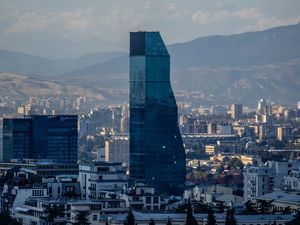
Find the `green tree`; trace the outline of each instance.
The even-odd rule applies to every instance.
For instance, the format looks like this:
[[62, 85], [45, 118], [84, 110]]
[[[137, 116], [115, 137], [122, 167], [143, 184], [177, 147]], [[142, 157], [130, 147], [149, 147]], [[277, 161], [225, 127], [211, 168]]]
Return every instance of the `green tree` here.
[[216, 225], [216, 220], [214, 216], [213, 210], [210, 206], [209, 212], [208, 210], [207, 225]]
[[167, 223], [166, 225], [172, 225], [170, 218], [168, 218]]
[[58, 217], [60, 217], [64, 215], [64, 213], [59, 207], [55, 205], [51, 206], [52, 205], [48, 205], [44, 207], [44, 212], [46, 215], [45, 219], [46, 221], [47, 222], [51, 224], [57, 224], [59, 223], [54, 223], [54, 220]]
[[258, 212], [255, 208], [253, 203], [249, 200], [245, 203], [245, 205], [244, 214], [249, 215], [259, 214], [258, 213]]
[[229, 161], [228, 166], [229, 170], [243, 170], [241, 169], [245, 166], [244, 165], [241, 161], [241, 160], [237, 158], [233, 158]]
[[198, 225], [198, 224], [194, 216], [193, 216], [191, 204], [190, 198], [188, 201], [187, 208], [186, 224], [187, 225]]
[[155, 225], [155, 223], [153, 219], [151, 217], [151, 222], [150, 220], [149, 225]]
[[124, 220], [124, 225], [136, 225], [135, 222], [135, 218], [131, 209], [130, 209], [127, 216], [125, 222]]
[[16, 220], [12, 218], [8, 212], [3, 212], [1, 213], [0, 214], [0, 225], [22, 225], [22, 223], [21, 223]]
[[269, 214], [270, 210], [271, 212], [271, 206], [272, 208], [271, 203], [275, 200], [271, 200], [269, 201], [260, 199], [257, 201], [258, 207], [259, 205], [259, 210], [261, 214]]
[[71, 223], [74, 225], [90, 225], [90, 224], [88, 216], [89, 216], [89, 211], [77, 211], [77, 213], [75, 217], [75, 222]]
[[228, 210], [227, 210], [226, 214], [226, 218], [225, 225], [236, 225], [237, 223], [234, 216], [234, 209], [230, 209]]
[[295, 214], [293, 219], [291, 219], [293, 220], [285, 224], [290, 225], [299, 225], [300, 224], [299, 220], [300, 222], [300, 210], [298, 210], [296, 214]]

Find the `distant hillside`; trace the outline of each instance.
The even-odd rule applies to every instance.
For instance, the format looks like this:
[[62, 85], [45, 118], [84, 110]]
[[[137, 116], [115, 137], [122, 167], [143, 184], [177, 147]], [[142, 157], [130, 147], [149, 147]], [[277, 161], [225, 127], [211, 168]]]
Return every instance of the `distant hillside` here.
[[[192, 93], [198, 103], [207, 102], [211, 104], [237, 102], [253, 103], [260, 98], [266, 98], [272, 101], [293, 104], [300, 99], [300, 62], [300, 24], [274, 28], [263, 31], [238, 34], [226, 36], [215, 36], [203, 37], [184, 43], [167, 46], [171, 56], [171, 76], [175, 92]], [[97, 91], [105, 90], [128, 91], [129, 56], [125, 53], [96, 53], [76, 59], [51, 60], [22, 54], [15, 56], [0, 51], [0, 71], [5, 71], [32, 75], [45, 79], [53, 80], [66, 85], [74, 85], [88, 90]], [[125, 96], [118, 96], [117, 92], [112, 92], [106, 99], [123, 100]]]
[[[267, 98], [272, 101], [290, 104], [293, 104], [299, 100], [300, 90], [300, 24], [275, 28], [259, 32], [254, 32], [225, 36], [214, 36], [199, 38], [189, 42], [180, 44], [176, 44], [168, 46], [171, 57], [172, 71], [172, 79], [175, 91], [189, 91], [197, 92], [207, 98], [211, 99], [212, 103], [238, 102], [253, 103], [260, 98]], [[128, 83], [129, 60], [128, 56], [123, 56], [94, 65], [59, 76], [57, 79], [63, 82], [81, 85], [87, 88], [94, 86], [127, 89]]]
[[76, 58], [65, 58], [56, 60], [39, 57], [23, 53], [8, 51], [0, 49], [0, 72], [7, 72], [28, 75], [36, 77], [50, 77], [54, 75], [56, 76], [60, 74], [70, 72], [70, 71], [93, 65], [97, 63], [103, 62], [125, 54], [121, 52], [101, 52], [93, 53]]
[[100, 100], [104, 100], [106, 98], [99, 92], [95, 92], [87, 90], [77, 86], [65, 85], [50, 81], [42, 80], [31, 78], [27, 76], [9, 73], [0, 73], [0, 96], [10, 96], [17, 99], [21, 99], [25, 98], [29, 96], [56, 96], [54, 95], [61, 96], [88, 96], [88, 97]]
[[[287, 61], [300, 58], [300, 24], [287, 26], [274, 28], [268, 30], [256, 32], [251, 32], [226, 36], [216, 36], [202, 37], [189, 42], [170, 45], [168, 49], [171, 56], [172, 69], [201, 68], [238, 67], [242, 66], [263, 65]], [[64, 76], [84, 75], [114, 73], [128, 73], [129, 63], [128, 55], [115, 58], [106, 62], [100, 63], [84, 68], [67, 73]]]

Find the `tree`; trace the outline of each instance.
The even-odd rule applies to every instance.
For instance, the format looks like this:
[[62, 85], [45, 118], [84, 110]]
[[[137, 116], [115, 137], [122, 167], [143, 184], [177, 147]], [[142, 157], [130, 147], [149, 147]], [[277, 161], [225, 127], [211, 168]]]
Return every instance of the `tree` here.
[[60, 217], [64, 215], [64, 212], [63, 211], [59, 209], [59, 207], [55, 205], [51, 206], [52, 205], [48, 205], [44, 207], [44, 212], [46, 215], [45, 219], [47, 220], [45, 221], [51, 224], [55, 224], [54, 221], [57, 217]]
[[298, 210], [296, 214], [294, 216], [293, 220], [287, 223], [287, 225], [299, 225], [300, 217], [300, 211]]
[[213, 210], [210, 206], [209, 212], [208, 210], [207, 225], [216, 225], [216, 220], [214, 216]]
[[135, 218], [131, 209], [130, 209], [127, 216], [125, 222], [124, 220], [124, 225], [136, 225], [135, 222]]
[[90, 224], [88, 216], [89, 216], [89, 211], [77, 211], [77, 213], [75, 217], [75, 222], [71, 223], [74, 225], [90, 225]]
[[170, 218], [168, 218], [167, 223], [166, 225], [172, 225]]
[[258, 200], [257, 201], [257, 205], [258, 203], [260, 213], [263, 214], [267, 214], [269, 213], [272, 206], [271, 203], [275, 200], [271, 200], [269, 201], [260, 199]]
[[234, 217], [234, 209], [230, 209], [228, 210], [227, 210], [226, 214], [226, 218], [225, 225], [236, 225], [237, 223]]
[[229, 170], [241, 170], [244, 166], [244, 165], [241, 161], [241, 160], [237, 158], [233, 158], [229, 161], [228, 166]]
[[187, 208], [186, 224], [187, 225], [198, 225], [198, 224], [194, 216], [193, 216], [191, 204], [190, 198], [188, 201]]
[[150, 220], [149, 225], [155, 225], [155, 223], [153, 219], [151, 217], [151, 222]]
[[251, 215], [258, 214], [257, 210], [255, 208], [253, 203], [249, 200], [245, 203], [245, 208], [244, 213], [247, 215]]
[[23, 224], [19, 222], [11, 217], [8, 212], [4, 212], [0, 213], [0, 225], [21, 225]]

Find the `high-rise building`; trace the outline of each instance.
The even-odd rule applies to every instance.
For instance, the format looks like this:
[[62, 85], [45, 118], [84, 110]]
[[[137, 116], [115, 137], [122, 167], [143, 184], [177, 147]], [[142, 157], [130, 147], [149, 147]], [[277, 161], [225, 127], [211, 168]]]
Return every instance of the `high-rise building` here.
[[77, 130], [78, 118], [74, 115], [55, 116], [39, 115], [32, 115], [25, 118], [7, 118], [3, 120], [3, 161], [9, 161], [12, 159], [48, 159], [63, 163], [76, 162], [78, 158], [78, 134]]
[[128, 136], [113, 136], [111, 137], [105, 141], [105, 161], [110, 162], [124, 162], [128, 163], [129, 161], [129, 140]]
[[132, 32], [130, 35], [130, 178], [132, 183], [144, 182], [147, 186], [155, 188], [157, 192], [174, 193], [180, 193], [185, 183], [185, 153], [178, 125], [177, 106], [170, 82], [170, 56], [162, 39], [159, 32]]
[[234, 119], [241, 119], [243, 115], [243, 108], [241, 104], [231, 104], [230, 106], [231, 118]]

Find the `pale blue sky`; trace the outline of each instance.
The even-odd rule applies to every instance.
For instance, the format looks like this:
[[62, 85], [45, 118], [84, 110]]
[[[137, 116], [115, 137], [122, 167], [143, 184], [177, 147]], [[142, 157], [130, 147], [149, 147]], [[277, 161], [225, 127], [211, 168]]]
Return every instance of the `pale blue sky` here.
[[0, 49], [5, 43], [6, 49], [10, 48], [10, 39], [17, 38], [25, 38], [35, 40], [42, 40], [63, 39], [75, 42], [85, 42], [94, 39], [99, 39], [115, 45], [115, 49], [128, 49], [128, 32], [139, 30], [160, 30], [167, 43], [184, 42], [202, 36], [218, 34], [229, 34], [260, 30], [276, 26], [300, 23], [300, 0], [176, 0], [1, 0], [0, 9]]

